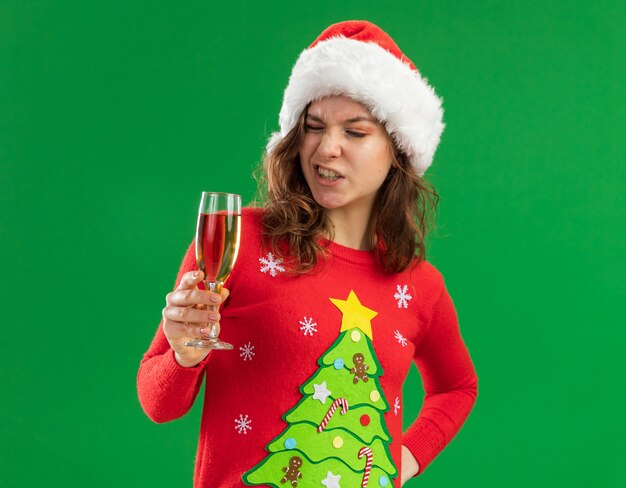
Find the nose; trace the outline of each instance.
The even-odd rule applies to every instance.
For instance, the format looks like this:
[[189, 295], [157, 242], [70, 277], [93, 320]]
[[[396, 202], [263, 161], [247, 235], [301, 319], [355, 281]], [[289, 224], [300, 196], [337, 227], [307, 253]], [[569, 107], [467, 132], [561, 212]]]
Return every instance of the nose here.
[[322, 135], [322, 137], [317, 149], [318, 154], [325, 158], [335, 158], [341, 155], [341, 137], [337, 134], [332, 131], [326, 130]]

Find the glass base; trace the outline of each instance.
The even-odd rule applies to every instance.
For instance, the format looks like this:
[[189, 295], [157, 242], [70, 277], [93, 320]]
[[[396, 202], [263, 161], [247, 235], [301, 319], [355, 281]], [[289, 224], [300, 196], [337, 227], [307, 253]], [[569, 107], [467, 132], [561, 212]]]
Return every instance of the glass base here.
[[185, 346], [190, 347], [203, 348], [207, 349], [220, 350], [233, 350], [234, 346], [226, 342], [222, 341], [218, 339], [212, 339], [207, 338], [203, 339], [196, 339], [185, 343]]

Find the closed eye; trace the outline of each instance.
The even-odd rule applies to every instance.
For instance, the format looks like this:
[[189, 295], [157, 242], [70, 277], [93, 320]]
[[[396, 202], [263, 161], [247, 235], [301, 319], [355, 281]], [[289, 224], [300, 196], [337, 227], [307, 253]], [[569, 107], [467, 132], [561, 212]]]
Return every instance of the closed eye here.
[[[305, 131], [308, 132], [318, 133], [324, 130], [324, 127], [322, 126], [313, 125], [309, 124], [305, 124]], [[350, 136], [350, 137], [361, 138], [365, 137], [367, 134], [358, 131], [352, 130], [347, 130], [344, 132]]]

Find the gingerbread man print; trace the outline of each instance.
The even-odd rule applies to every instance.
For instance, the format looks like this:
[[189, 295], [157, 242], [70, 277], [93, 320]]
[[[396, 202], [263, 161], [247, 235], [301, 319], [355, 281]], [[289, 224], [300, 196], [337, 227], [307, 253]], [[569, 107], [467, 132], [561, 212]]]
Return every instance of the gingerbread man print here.
[[292, 456], [289, 462], [289, 466], [282, 469], [287, 474], [282, 478], [281, 483], [286, 483], [284, 482], [290, 481], [293, 487], [297, 487], [297, 479], [301, 478], [302, 475], [299, 469], [302, 464], [302, 459], [297, 456]]
[[360, 378], [363, 382], [367, 382], [369, 379], [366, 372], [369, 368], [369, 366], [363, 363], [365, 357], [360, 353], [356, 353], [353, 357], [354, 367], [349, 371], [355, 375], [352, 383], [357, 384]]

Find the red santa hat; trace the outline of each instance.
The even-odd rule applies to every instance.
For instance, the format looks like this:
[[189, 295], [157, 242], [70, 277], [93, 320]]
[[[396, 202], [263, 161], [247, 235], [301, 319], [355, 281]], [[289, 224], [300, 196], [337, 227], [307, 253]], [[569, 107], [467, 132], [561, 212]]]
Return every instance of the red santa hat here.
[[332, 95], [344, 95], [366, 106], [375, 118], [384, 124], [398, 146], [408, 157], [418, 175], [422, 176], [431, 163], [444, 128], [442, 103], [426, 80], [420, 75], [415, 66], [402, 52], [390, 36], [377, 26], [367, 21], [345, 21], [330, 26], [299, 56], [294, 66], [285, 92], [279, 117], [280, 131], [272, 134], [267, 146], [268, 153], [281, 141], [296, 124], [301, 113], [310, 102]]

